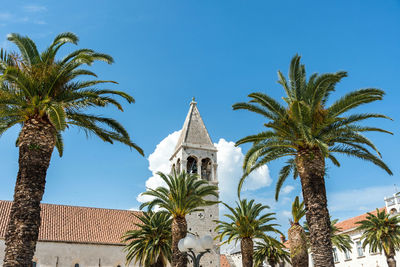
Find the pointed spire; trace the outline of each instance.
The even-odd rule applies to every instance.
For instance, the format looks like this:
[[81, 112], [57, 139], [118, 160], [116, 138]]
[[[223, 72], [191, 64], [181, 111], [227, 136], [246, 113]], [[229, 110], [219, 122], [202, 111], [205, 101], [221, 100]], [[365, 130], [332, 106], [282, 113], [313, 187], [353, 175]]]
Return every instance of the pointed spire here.
[[195, 102], [195, 98], [193, 96], [192, 102], [191, 100], [189, 111], [187, 115], [179, 138], [177, 144], [175, 148], [174, 154], [183, 146], [202, 148], [205, 148], [215, 150], [215, 146], [213, 144], [208, 132], [200, 115], [199, 111], [197, 107], [197, 102]]

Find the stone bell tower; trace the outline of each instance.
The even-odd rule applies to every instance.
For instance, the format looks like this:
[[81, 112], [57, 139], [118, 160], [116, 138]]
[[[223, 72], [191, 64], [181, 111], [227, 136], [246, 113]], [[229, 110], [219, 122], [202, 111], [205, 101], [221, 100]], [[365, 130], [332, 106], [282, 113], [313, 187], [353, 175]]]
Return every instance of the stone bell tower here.
[[[178, 172], [184, 170], [189, 173], [197, 173], [201, 179], [207, 180], [210, 184], [218, 185], [217, 172], [217, 150], [212, 142], [207, 130], [201, 117], [196, 103], [193, 98], [180, 135], [173, 154], [170, 159], [172, 167]], [[219, 212], [218, 205], [203, 207], [205, 211], [191, 213], [186, 217], [188, 224], [188, 232], [201, 236], [210, 235], [214, 238], [216, 234], [215, 230], [216, 224], [213, 220], [219, 220]], [[208, 253], [203, 256], [201, 260], [201, 267], [220, 267], [220, 258], [219, 251], [216, 247], [215, 241], [215, 249], [212, 253]], [[215, 200], [215, 197], [211, 197]]]

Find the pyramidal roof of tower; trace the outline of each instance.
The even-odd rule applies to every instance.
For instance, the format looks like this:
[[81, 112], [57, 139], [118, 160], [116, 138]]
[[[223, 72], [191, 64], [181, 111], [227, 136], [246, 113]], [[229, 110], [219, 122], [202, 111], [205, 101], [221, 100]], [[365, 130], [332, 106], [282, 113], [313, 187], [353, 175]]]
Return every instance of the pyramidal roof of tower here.
[[198, 110], [196, 101], [192, 100], [190, 104], [190, 108], [185, 120], [182, 130], [175, 149], [174, 154], [183, 146], [194, 147], [202, 148], [215, 150], [215, 147], [211, 139]]

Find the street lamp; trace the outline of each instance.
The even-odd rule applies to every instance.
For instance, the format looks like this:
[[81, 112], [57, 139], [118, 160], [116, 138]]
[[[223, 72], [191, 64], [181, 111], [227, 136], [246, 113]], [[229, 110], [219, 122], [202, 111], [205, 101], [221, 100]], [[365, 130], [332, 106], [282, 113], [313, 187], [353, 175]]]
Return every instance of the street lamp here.
[[[193, 261], [194, 267], [199, 267], [200, 265], [200, 260], [203, 255], [211, 251], [211, 250], [213, 246], [213, 239], [210, 235], [206, 235], [201, 238], [197, 237], [193, 235], [189, 234], [178, 242], [178, 249], [182, 252], [186, 253]], [[198, 253], [197, 255], [195, 254]]]

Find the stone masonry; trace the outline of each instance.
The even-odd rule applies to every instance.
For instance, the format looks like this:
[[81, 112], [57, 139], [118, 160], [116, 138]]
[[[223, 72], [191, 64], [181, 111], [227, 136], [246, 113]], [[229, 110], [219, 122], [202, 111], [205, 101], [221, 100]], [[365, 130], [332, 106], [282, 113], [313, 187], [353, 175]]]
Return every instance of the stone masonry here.
[[[190, 173], [197, 173], [201, 178], [206, 180], [213, 184], [218, 185], [217, 172], [217, 150], [212, 141], [204, 124], [197, 107], [197, 103], [193, 100], [190, 105], [190, 108], [186, 118], [178, 141], [173, 154], [170, 159], [171, 165], [171, 169], [175, 168], [177, 172], [184, 170]], [[202, 236], [207, 235], [216, 236], [215, 228], [217, 224], [213, 221], [219, 219], [219, 212], [218, 205], [212, 205], [214, 206], [204, 207], [204, 211], [192, 213], [187, 216], [188, 228], [188, 232]], [[216, 240], [213, 252], [204, 255], [201, 261], [201, 267], [220, 267], [220, 255]]]

